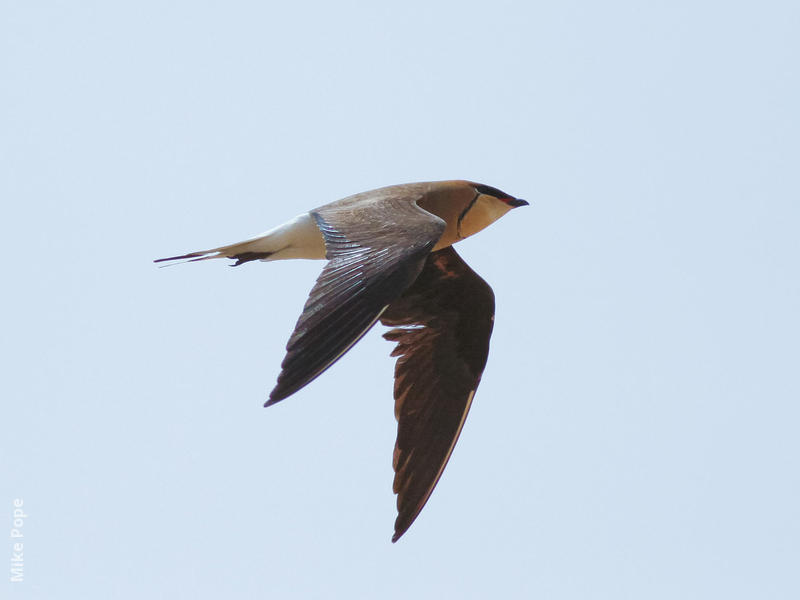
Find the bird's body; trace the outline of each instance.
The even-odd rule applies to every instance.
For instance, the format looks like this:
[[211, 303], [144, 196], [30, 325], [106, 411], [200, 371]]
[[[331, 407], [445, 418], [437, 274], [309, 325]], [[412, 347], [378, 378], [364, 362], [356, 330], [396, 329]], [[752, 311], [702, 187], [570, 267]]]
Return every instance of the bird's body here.
[[297, 258], [329, 260], [317, 281], [289, 341], [279, 380], [266, 405], [271, 405], [291, 395], [323, 373], [379, 320], [395, 328], [383, 336], [398, 343], [392, 355], [398, 357], [395, 375], [395, 412], [399, 423], [394, 459], [395, 477], [394, 490], [398, 495], [398, 514], [393, 541], [397, 540], [417, 517], [441, 475], [459, 435], [486, 362], [494, 314], [494, 298], [490, 287], [461, 260], [451, 246], [486, 227], [513, 208], [528, 204], [489, 186], [459, 180], [397, 185], [358, 194], [319, 207], [261, 235], [241, 243], [159, 260], [230, 258], [238, 264], [255, 260], [267, 261]]
[[312, 215], [325, 212], [348, 213], [355, 223], [366, 209], [385, 207], [388, 213], [393, 202], [413, 204], [444, 221], [445, 227], [432, 251], [440, 250], [476, 233], [498, 219], [513, 207], [503, 203], [499, 204], [479, 195], [476, 199], [475, 188], [462, 181], [449, 181], [395, 185], [350, 196], [302, 214], [279, 226], [243, 242], [217, 248], [159, 260], [168, 261], [184, 259], [201, 260], [216, 258], [233, 258], [240, 264], [251, 260], [326, 259], [326, 249], [323, 236]]

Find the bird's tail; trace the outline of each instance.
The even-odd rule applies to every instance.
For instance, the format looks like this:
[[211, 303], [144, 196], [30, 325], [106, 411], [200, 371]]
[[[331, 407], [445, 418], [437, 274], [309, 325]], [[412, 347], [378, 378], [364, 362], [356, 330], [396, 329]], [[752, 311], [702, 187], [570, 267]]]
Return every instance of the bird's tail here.
[[157, 259], [153, 262], [158, 263], [168, 263], [160, 266], [171, 266], [185, 262], [193, 262], [217, 258], [229, 258], [237, 261], [231, 266], [237, 266], [246, 262], [254, 260], [263, 260], [267, 259], [276, 252], [262, 249], [265, 241], [261, 237], [230, 245], [202, 251], [196, 251], [181, 255]]
[[233, 244], [207, 250], [194, 252], [155, 260], [156, 263], [169, 263], [160, 266], [169, 266], [183, 262], [192, 262], [218, 258], [228, 258], [237, 261], [231, 266], [237, 266], [253, 260], [276, 260], [294, 258], [304, 258], [321, 259], [325, 258], [325, 248], [322, 234], [309, 214], [304, 214], [284, 224], [253, 238]]

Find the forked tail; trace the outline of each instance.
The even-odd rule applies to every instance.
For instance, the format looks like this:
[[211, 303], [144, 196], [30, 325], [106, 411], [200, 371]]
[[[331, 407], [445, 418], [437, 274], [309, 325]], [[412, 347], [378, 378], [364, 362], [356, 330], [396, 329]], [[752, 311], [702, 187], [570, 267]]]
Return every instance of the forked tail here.
[[[171, 266], [185, 262], [193, 262], [218, 258], [229, 258], [237, 261], [229, 266], [238, 266], [246, 262], [257, 260], [266, 260], [275, 252], [265, 251], [248, 251], [245, 247], [253, 242], [243, 242], [243, 243], [231, 245], [209, 250], [192, 252], [187, 254], [153, 260], [156, 263], [171, 263], [160, 265], [161, 267]], [[238, 250], [237, 247], [244, 247]]]
[[[162, 263], [181, 264], [176, 261], [193, 262], [217, 258], [228, 258], [236, 261], [231, 267], [255, 260], [276, 260], [296, 258], [324, 259], [326, 252], [323, 236], [310, 214], [306, 213], [295, 218], [288, 222], [258, 236], [238, 243], [202, 251], [196, 251], [181, 255], [158, 259], [153, 262]], [[168, 264], [160, 266], [172, 266]]]

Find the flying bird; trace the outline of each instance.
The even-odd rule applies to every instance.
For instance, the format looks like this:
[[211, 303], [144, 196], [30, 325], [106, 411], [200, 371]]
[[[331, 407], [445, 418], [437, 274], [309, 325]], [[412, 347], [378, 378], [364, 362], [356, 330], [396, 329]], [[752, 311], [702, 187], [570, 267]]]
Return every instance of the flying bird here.
[[398, 432], [393, 456], [394, 482], [398, 513], [392, 542], [399, 540], [422, 510], [442, 474], [457, 441], [485, 367], [494, 318], [494, 295], [490, 286], [465, 263], [451, 245], [478, 232], [514, 208], [529, 204], [490, 186], [459, 180], [396, 185], [356, 194], [309, 211], [261, 235], [236, 244], [160, 259], [154, 262], [227, 258], [235, 260], [234, 267], [247, 262], [303, 258], [328, 260], [314, 286], [288, 342], [280, 374], [265, 406], [270, 406], [290, 396], [314, 380], [350, 349], [378, 321], [391, 328], [383, 337], [397, 343], [391, 354], [396, 357], [394, 395]]

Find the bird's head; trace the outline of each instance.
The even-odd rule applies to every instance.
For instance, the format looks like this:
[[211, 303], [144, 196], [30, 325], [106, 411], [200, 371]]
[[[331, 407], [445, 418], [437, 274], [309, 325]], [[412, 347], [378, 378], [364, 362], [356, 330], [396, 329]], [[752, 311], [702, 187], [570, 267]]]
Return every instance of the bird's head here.
[[527, 201], [513, 197], [498, 189], [488, 185], [472, 183], [472, 185], [478, 195], [487, 197], [487, 199], [493, 199], [501, 202], [510, 208], [513, 208], [530, 205]]
[[[481, 230], [514, 208], [528, 205], [527, 201], [516, 198], [491, 186], [470, 182], [461, 182], [465, 189], [471, 198], [460, 213], [457, 220], [457, 235], [460, 240]], [[467, 196], [462, 195], [463, 201], [467, 201]]]

